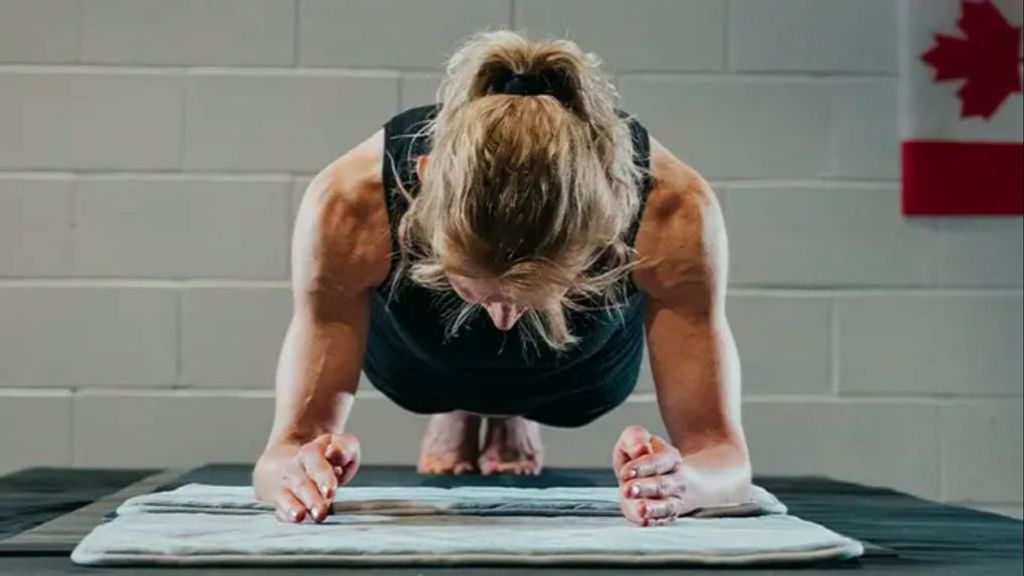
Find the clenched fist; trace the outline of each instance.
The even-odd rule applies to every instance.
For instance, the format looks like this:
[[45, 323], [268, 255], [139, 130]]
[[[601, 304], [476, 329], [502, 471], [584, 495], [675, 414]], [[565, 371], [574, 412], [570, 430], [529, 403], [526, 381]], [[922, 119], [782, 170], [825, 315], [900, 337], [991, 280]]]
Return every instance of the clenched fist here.
[[269, 447], [257, 463], [254, 472], [254, 486], [257, 498], [274, 505], [278, 519], [287, 522], [301, 522], [306, 516], [319, 523], [329, 515], [334, 495], [338, 487], [347, 484], [355, 474], [359, 466], [360, 450], [358, 439], [353, 434], [324, 434], [303, 445], [283, 445]]
[[627, 519], [642, 526], [666, 524], [698, 508], [691, 495], [687, 491], [687, 471], [679, 450], [660, 438], [652, 435], [643, 427], [634, 425], [624, 429], [614, 449], [613, 458], [614, 469], [620, 488], [620, 509]]

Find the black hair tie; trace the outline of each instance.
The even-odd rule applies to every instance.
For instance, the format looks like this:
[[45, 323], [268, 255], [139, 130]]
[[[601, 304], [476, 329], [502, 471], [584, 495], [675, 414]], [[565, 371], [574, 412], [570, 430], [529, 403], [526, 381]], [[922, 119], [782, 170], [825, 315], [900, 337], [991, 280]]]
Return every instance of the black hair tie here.
[[571, 102], [571, 94], [563, 75], [553, 70], [539, 73], [515, 73], [509, 70], [505, 70], [495, 79], [492, 85], [492, 92], [497, 94], [530, 95], [552, 95], [564, 105], [568, 106]]

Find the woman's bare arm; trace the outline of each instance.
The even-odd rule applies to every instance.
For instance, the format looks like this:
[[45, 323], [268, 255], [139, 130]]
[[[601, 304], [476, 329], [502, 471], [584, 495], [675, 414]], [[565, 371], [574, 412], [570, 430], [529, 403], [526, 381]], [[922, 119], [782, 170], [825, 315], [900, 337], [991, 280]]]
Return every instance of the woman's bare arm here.
[[[667, 485], [677, 481], [684, 493], [674, 511], [682, 513], [689, 509], [745, 499], [750, 481], [750, 464], [740, 416], [740, 367], [737, 349], [725, 315], [728, 258], [725, 228], [717, 200], [705, 180], [652, 139], [652, 170], [655, 180], [638, 233], [636, 248], [643, 262], [634, 273], [635, 280], [648, 297], [647, 339], [659, 408], [672, 444], [658, 462], [677, 476]], [[644, 431], [633, 429], [624, 434], [624, 441], [638, 449], [651, 439]], [[622, 463], [631, 461], [624, 453]], [[678, 459], [673, 469], [672, 456]]]
[[384, 198], [377, 176], [379, 166], [364, 147], [376, 147], [381, 140], [374, 138], [368, 143], [346, 154], [314, 178], [303, 197], [296, 220], [292, 246], [292, 279], [294, 312], [282, 349], [277, 370], [275, 420], [270, 443], [304, 442], [320, 434], [342, 430], [358, 383], [365, 344], [370, 292], [388, 273], [390, 242]]
[[[264, 454], [254, 472], [254, 486], [259, 498], [296, 505], [283, 492], [288, 488], [313, 516], [326, 515], [324, 497], [350, 478], [357, 465], [358, 454], [341, 454], [346, 450], [359, 450], [352, 436], [342, 437], [358, 384], [365, 347], [370, 294], [388, 273], [390, 246], [386, 208], [379, 175], [382, 134], [378, 133], [331, 164], [314, 178], [303, 197], [296, 220], [292, 243], [293, 315], [282, 346], [277, 369], [274, 422]], [[355, 458], [354, 465], [340, 473], [324, 454], [332, 450], [345, 462]]]

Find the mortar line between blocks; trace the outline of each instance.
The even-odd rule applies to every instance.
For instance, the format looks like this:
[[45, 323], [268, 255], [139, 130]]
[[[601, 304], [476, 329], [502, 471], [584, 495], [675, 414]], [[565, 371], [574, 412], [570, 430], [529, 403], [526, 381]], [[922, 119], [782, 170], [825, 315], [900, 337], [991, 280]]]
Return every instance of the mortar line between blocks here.
[[[847, 297], [1019, 297], [1024, 296], [1024, 287], [1004, 286], [980, 286], [974, 287], [952, 286], [859, 287], [799, 286], [779, 286], [748, 284], [738, 284], [729, 288], [729, 297], [761, 296], [768, 297], [842, 298]], [[24, 277], [0, 275], [0, 288], [21, 287], [58, 287], [67, 288], [110, 287], [133, 288], [290, 288], [290, 279], [287, 275], [277, 278], [146, 277], [114, 276], [40, 276]]]
[[[237, 181], [276, 180], [286, 179], [295, 174], [305, 174], [320, 168], [295, 168], [273, 172], [264, 172], [242, 169], [202, 169], [192, 170], [187, 168], [134, 170], [80, 167], [76, 168], [0, 168], [0, 179], [102, 179], [109, 178], [162, 179], [171, 178]], [[710, 178], [709, 182], [713, 187], [726, 186], [739, 188], [744, 191], [762, 189], [768, 190], [783, 187], [806, 189], [820, 189], [890, 190], [900, 185], [897, 180], [843, 176], [835, 178], [814, 177], [803, 179], [786, 179], [770, 178], [764, 179]], [[404, 75], [398, 84], [404, 84]]]
[[274, 399], [274, 391], [269, 389], [235, 388], [176, 387], [169, 387], [165, 386], [148, 388], [138, 387], [91, 386], [79, 388], [79, 396], [159, 397], [180, 398], [203, 398], [220, 397], [254, 399]]
[[127, 179], [146, 180], [204, 180], [234, 182], [279, 182], [289, 179], [294, 172], [212, 171], [177, 169], [130, 170], [77, 168], [73, 170], [69, 169], [0, 170], [0, 180], [73, 180]]
[[62, 278], [0, 278], [0, 288], [128, 288], [151, 289], [208, 288], [230, 288], [245, 289], [276, 288], [289, 289], [291, 280], [285, 278], [273, 280], [257, 279], [209, 279], [205, 278], [177, 279], [108, 277], [104, 278], [74, 277]]
[[72, 397], [84, 391], [98, 389], [106, 387], [119, 390], [140, 390], [153, 389], [142, 385], [122, 386], [118, 385], [86, 383], [79, 382], [75, 383], [62, 382], [58, 383], [34, 382], [26, 383], [22, 381], [17, 384], [0, 382], [0, 398], [49, 398]]
[[[241, 64], [222, 66], [207, 64], [125, 64], [109, 63], [99, 64], [55, 63], [51, 64], [3, 63], [0, 67], [0, 74], [7, 73], [129, 74], [150, 75], [165, 75], [171, 73], [190, 75], [218, 74], [227, 76], [266, 75], [282, 74], [289, 75], [323, 75], [335, 77], [350, 75], [393, 75], [403, 73], [418, 73], [443, 74], [443, 67], [420, 66], [388, 66], [347, 64], [343, 66], [321, 65], [293, 66], [289, 65]], [[750, 71], [734, 72], [726, 70], [698, 70], [644, 69], [637, 68], [618, 71], [623, 76], [644, 76], [659, 80], [672, 79], [727, 79], [761, 81], [802, 81], [824, 83], [839, 81], [871, 79], [896, 80], [898, 73], [836, 71], [823, 72], [805, 71]], [[572, 30], [566, 29], [563, 36], [569, 37]]]

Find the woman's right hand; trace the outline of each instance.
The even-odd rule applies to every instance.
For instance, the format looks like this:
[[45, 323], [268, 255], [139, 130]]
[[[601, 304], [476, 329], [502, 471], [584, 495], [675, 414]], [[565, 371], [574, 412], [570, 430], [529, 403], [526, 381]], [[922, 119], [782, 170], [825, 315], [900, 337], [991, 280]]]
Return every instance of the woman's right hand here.
[[320, 523], [329, 515], [334, 495], [338, 487], [347, 484], [355, 474], [359, 466], [360, 454], [359, 442], [353, 434], [324, 434], [303, 445], [292, 444], [269, 446], [256, 464], [252, 478], [257, 499], [274, 505], [278, 519], [285, 522], [301, 523], [307, 516]]

